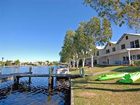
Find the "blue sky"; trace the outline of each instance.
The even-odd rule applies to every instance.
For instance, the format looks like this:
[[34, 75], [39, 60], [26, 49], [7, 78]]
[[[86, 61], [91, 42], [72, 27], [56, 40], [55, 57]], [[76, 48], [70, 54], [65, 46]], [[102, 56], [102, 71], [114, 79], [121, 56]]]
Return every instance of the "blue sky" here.
[[[58, 61], [60, 57], [59, 58], [59, 53], [63, 44], [64, 37], [67, 30], [71, 29], [75, 30], [78, 26], [78, 24], [82, 21], [87, 21], [92, 17], [97, 15], [95, 11], [89, 7], [84, 6], [83, 4], [83, 0], [0, 0], [0, 57], [4, 57], [6, 61], [8, 59], [12, 60], [19, 59], [22, 61], [26, 61], [51, 60], [51, 61], [56, 60]], [[114, 24], [112, 26], [113, 32], [112, 42], [118, 40], [123, 33], [130, 33], [134, 32], [134, 30], [130, 30], [127, 26], [124, 26], [120, 28], [117, 26], [116, 27]]]

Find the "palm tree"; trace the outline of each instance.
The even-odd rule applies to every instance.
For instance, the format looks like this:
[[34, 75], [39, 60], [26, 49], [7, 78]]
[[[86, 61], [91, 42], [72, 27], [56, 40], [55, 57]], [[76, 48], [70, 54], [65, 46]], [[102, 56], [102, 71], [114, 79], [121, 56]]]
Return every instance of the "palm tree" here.
[[4, 57], [2, 57], [2, 66], [4, 66], [3, 60], [4, 62]]
[[4, 57], [2, 57], [2, 62], [4, 59]]

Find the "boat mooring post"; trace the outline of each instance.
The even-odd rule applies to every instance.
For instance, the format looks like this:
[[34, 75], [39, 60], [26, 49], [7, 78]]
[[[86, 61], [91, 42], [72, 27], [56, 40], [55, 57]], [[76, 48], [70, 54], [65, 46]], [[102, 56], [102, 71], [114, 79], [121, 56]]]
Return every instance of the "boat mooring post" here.
[[32, 66], [30, 66], [29, 69], [29, 73], [32, 73]]
[[49, 76], [48, 80], [49, 78], [48, 82], [48, 86], [51, 88], [53, 88], [53, 83], [54, 79], [52, 75], [53, 75], [53, 71], [54, 69], [55, 68], [51, 67], [49, 69]]
[[0, 66], [0, 76], [2, 73], [2, 68]]
[[80, 76], [85, 77], [84, 68], [81, 68], [80, 71]]
[[19, 77], [15, 76], [14, 77], [14, 84], [19, 84]]
[[[32, 74], [32, 67], [30, 65], [29, 69], [29, 73]], [[31, 77], [29, 75], [29, 84], [31, 84]]]

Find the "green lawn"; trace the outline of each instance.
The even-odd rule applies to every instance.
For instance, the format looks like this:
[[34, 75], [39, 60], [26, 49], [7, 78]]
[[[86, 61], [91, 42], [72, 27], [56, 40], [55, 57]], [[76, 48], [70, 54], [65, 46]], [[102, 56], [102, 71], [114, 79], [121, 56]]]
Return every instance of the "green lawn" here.
[[[112, 66], [108, 67], [103, 67], [85, 68], [85, 69], [86, 74], [98, 74], [94, 76], [90, 76], [83, 78], [73, 80], [72, 84], [74, 92], [74, 101], [75, 105], [139, 105], [140, 103], [140, 80], [136, 81], [136, 83], [132, 84], [119, 84], [115, 82], [119, 79], [104, 81], [96, 81], [96, 78], [100, 75], [102, 75], [98, 73], [102, 73], [106, 71], [108, 72], [104, 74], [107, 74], [114, 73], [140, 71], [140, 69], [139, 67], [135, 67], [117, 66]], [[77, 73], [79, 71], [72, 71], [73, 73]]]

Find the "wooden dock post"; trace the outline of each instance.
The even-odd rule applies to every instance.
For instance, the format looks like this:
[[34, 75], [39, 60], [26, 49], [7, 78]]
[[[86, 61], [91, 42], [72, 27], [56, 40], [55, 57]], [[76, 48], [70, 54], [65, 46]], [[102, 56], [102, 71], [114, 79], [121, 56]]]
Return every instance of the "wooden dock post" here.
[[[32, 67], [30, 65], [29, 69], [29, 73], [32, 74]], [[29, 84], [31, 84], [31, 77], [29, 75]]]
[[51, 68], [49, 68], [49, 75], [48, 82], [48, 86], [50, 86], [51, 82]]
[[31, 83], [31, 77], [29, 77], [29, 86]]
[[2, 68], [0, 66], [0, 76], [2, 73]]
[[19, 84], [19, 77], [15, 77], [17, 78], [17, 84]]
[[53, 90], [54, 81], [54, 77], [52, 75], [53, 75], [54, 69], [54, 67], [52, 67], [51, 77], [52, 77], [51, 82], [51, 87]]
[[48, 80], [49, 78], [48, 83], [49, 88], [53, 88], [53, 85], [54, 77], [52, 76], [54, 68], [52, 66], [49, 70], [49, 76]]
[[29, 72], [32, 73], [32, 67], [30, 65], [29, 70]]
[[85, 77], [84, 68], [81, 68], [80, 71], [80, 75], [83, 77]]
[[14, 84], [19, 84], [19, 77], [14, 76]]

